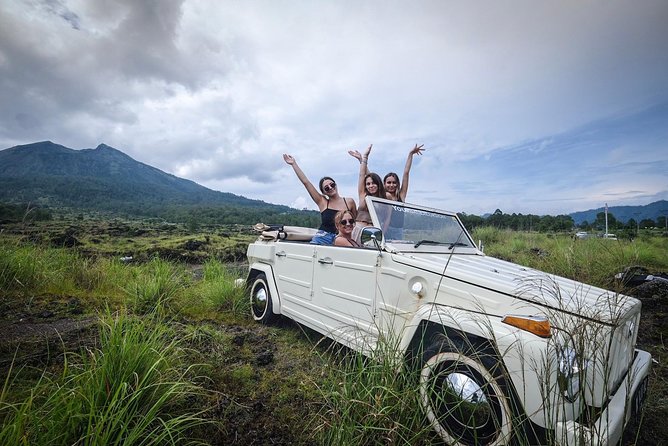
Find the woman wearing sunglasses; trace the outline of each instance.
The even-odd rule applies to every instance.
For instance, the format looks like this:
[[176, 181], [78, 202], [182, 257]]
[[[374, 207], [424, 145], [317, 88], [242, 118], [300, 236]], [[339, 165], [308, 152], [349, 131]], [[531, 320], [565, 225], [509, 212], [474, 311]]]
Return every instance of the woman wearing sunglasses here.
[[318, 191], [308, 179], [292, 156], [288, 154], [283, 154], [284, 161], [292, 167], [299, 180], [302, 182], [310, 196], [318, 207], [321, 214], [321, 224], [318, 231], [310, 243], [323, 245], [332, 244], [336, 236], [337, 228], [335, 222], [335, 216], [338, 211], [347, 210], [354, 216], [357, 211], [355, 199], [342, 197], [338, 193], [337, 186], [335, 182], [332, 178], [327, 176], [320, 179], [319, 184], [320, 194]]
[[335, 217], [335, 223], [338, 233], [334, 241], [334, 246], [361, 247], [361, 246], [352, 236], [353, 229], [355, 226], [355, 220], [352, 213], [348, 210], [338, 211]]

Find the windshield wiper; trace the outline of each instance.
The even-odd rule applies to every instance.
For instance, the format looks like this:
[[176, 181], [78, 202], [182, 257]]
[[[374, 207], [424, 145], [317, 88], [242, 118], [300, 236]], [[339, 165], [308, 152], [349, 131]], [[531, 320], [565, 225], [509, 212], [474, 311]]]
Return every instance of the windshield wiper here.
[[436, 245], [448, 245], [448, 249], [452, 249], [456, 246], [461, 246], [468, 247], [469, 245], [465, 243], [459, 242], [454, 242], [450, 243], [431, 240], [427, 240], [425, 239], [415, 243], [414, 248], [416, 248], [423, 244]]
[[465, 243], [461, 242], [454, 242], [449, 245], [448, 249], [452, 249], [456, 246], [461, 246], [468, 247], [469, 245]]
[[438, 245], [446, 244], [446, 243], [438, 241], [428, 240], [425, 239], [415, 243], [414, 248], [416, 248], [423, 244]]

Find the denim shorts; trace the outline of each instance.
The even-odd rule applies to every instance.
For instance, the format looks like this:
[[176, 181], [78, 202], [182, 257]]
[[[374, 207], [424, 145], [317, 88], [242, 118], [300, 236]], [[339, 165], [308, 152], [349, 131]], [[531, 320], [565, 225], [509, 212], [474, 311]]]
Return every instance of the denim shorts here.
[[319, 230], [313, 237], [310, 243], [320, 245], [332, 245], [336, 236], [336, 234], [328, 232], [323, 230]]

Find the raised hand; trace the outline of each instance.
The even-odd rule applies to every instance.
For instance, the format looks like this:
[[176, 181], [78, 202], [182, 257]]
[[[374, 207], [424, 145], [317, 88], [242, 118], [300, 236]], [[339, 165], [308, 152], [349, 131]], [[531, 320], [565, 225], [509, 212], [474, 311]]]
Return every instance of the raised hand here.
[[362, 154], [359, 151], [355, 150], [349, 150], [348, 153], [350, 155], [357, 159], [357, 160], [361, 162], [362, 158]]
[[283, 158], [286, 163], [293, 166], [296, 161], [291, 155], [287, 154], [283, 154]]
[[423, 149], [424, 144], [418, 146], [417, 143], [413, 149], [412, 148], [409, 154], [412, 156], [416, 154], [421, 155], [422, 155], [422, 152], [426, 149]]
[[371, 151], [373, 144], [371, 144], [366, 150], [364, 154], [364, 158], [368, 158], [369, 155]]

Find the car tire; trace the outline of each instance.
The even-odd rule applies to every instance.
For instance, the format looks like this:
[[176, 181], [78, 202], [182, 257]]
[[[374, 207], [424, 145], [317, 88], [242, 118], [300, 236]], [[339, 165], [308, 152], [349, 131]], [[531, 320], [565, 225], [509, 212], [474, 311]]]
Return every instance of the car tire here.
[[273, 310], [272, 300], [267, 281], [266, 275], [263, 273], [259, 273], [253, 280], [250, 290], [250, 302], [251, 312], [253, 319], [263, 324], [269, 324], [275, 317]]
[[432, 426], [446, 444], [453, 446], [476, 445], [495, 446], [509, 444], [512, 432], [512, 413], [509, 399], [499, 378], [500, 364], [496, 358], [462, 342], [457, 343], [446, 341], [433, 344], [423, 352], [420, 371], [419, 388], [421, 403]]

